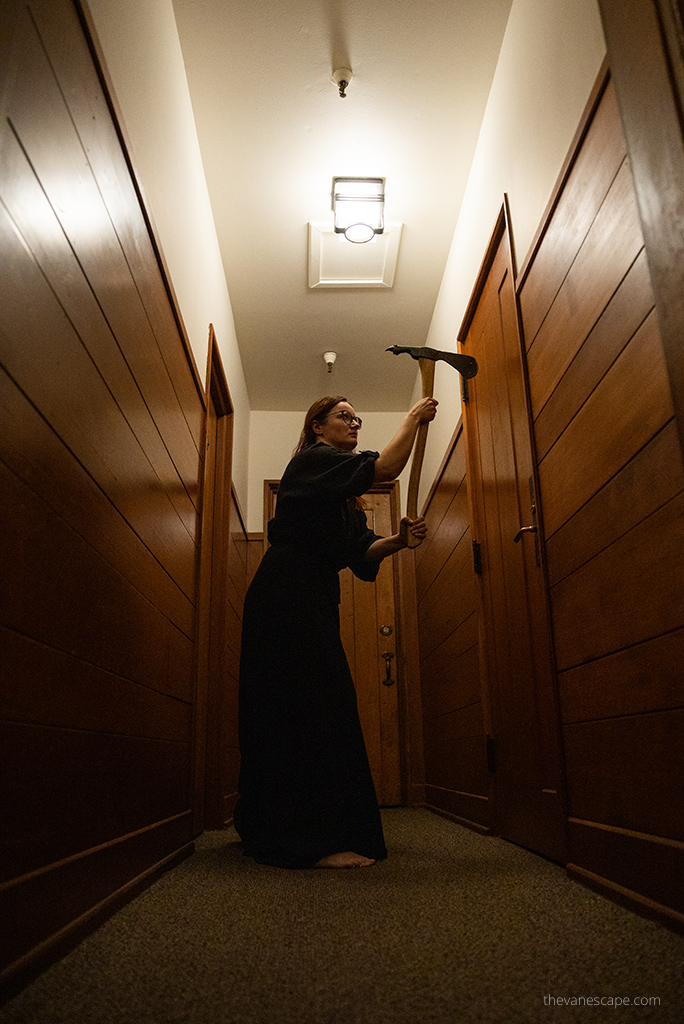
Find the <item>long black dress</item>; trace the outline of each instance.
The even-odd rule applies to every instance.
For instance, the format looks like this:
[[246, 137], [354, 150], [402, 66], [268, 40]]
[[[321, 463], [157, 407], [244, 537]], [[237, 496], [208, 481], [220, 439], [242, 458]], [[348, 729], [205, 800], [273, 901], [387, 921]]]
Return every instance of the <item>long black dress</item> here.
[[269, 547], [250, 586], [244, 606], [239, 705], [241, 768], [234, 822], [247, 853], [260, 862], [285, 867], [307, 867], [334, 853], [349, 850], [377, 860], [387, 856], [377, 802], [357, 710], [355, 689], [340, 638], [339, 621], [339, 570], [348, 565], [361, 580], [374, 581], [380, 563], [363, 560], [366, 550], [377, 537], [368, 527], [364, 513], [355, 507], [354, 498], [368, 490], [373, 481], [376, 452], [347, 453], [320, 442], [296, 455], [287, 467], [279, 487], [276, 513], [268, 528]]

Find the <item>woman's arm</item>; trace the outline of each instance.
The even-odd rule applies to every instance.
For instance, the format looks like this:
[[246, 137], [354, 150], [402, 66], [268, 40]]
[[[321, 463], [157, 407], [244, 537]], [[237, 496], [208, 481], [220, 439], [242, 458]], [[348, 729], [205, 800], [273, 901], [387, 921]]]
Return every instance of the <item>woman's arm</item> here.
[[401, 473], [409, 459], [417, 431], [421, 422], [429, 422], [434, 419], [438, 402], [432, 398], [425, 398], [418, 401], [409, 411], [400, 428], [375, 462], [374, 483], [383, 482], [394, 480]]
[[409, 531], [414, 535], [422, 540], [427, 536], [427, 526], [422, 516], [412, 521], [407, 517], [403, 517], [400, 523], [400, 532], [390, 537], [380, 538], [372, 543], [365, 553], [364, 558], [369, 561], [379, 561], [407, 547]]

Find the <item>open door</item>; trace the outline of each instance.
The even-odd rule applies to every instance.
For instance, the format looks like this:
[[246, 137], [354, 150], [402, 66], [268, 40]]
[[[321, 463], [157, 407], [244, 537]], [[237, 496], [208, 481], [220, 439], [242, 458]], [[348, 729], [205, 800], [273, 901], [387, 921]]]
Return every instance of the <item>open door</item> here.
[[480, 373], [469, 382], [464, 418], [479, 597], [485, 697], [489, 715], [488, 760], [494, 783], [494, 826], [499, 835], [562, 862], [565, 852], [565, 821], [562, 792], [562, 763], [545, 579], [541, 561], [540, 514], [537, 503], [529, 416], [514, 286], [514, 271], [505, 204], [501, 211], [459, 336], [463, 350], [477, 359]]

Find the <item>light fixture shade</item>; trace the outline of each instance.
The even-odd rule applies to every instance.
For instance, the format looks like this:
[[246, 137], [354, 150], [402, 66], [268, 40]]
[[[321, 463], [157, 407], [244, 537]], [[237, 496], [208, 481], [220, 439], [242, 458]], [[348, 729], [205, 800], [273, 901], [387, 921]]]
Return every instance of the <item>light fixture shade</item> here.
[[332, 205], [334, 214], [334, 232], [343, 233], [349, 241], [360, 243], [370, 241], [377, 234], [382, 234], [384, 230], [384, 178], [367, 178], [333, 177]]

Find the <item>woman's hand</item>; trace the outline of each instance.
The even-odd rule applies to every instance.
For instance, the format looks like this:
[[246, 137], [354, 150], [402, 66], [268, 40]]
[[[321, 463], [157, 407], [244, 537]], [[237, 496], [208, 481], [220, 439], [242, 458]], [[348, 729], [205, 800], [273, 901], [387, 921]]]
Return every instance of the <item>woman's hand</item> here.
[[415, 438], [421, 423], [428, 423], [434, 419], [438, 402], [433, 398], [423, 398], [414, 404], [405, 417], [398, 431], [390, 442], [381, 453], [375, 463], [374, 478], [375, 483], [388, 481], [396, 479], [408, 462]]
[[430, 422], [435, 418], [437, 405], [439, 404], [437, 400], [433, 398], [422, 398], [412, 406], [407, 415], [410, 417], [415, 417], [420, 423], [425, 422]]
[[403, 517], [400, 523], [399, 535], [401, 539], [403, 548], [408, 545], [408, 534], [410, 533], [420, 540], [424, 540], [428, 533], [427, 524], [424, 517], [420, 516], [413, 521], [407, 517]]
[[410, 533], [422, 540], [427, 536], [428, 530], [424, 517], [420, 516], [414, 520], [405, 517], [401, 519], [398, 533], [386, 538], [379, 538], [370, 545], [364, 556], [365, 560], [372, 561], [377, 561], [394, 554], [408, 546], [408, 537]]

